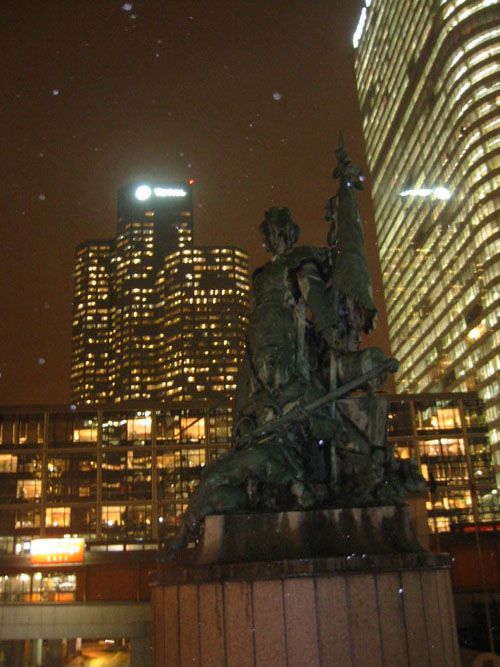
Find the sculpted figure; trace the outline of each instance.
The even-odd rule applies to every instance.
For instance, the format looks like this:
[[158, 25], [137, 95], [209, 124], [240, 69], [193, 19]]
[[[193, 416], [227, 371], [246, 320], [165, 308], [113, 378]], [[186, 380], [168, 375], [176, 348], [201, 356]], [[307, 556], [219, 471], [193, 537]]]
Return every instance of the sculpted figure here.
[[327, 202], [326, 219], [330, 224], [326, 247], [295, 247], [300, 232], [287, 208], [271, 208], [260, 226], [264, 244], [273, 257], [253, 274], [253, 309], [248, 330], [246, 355], [239, 376], [233, 411], [232, 452], [220, 458], [205, 470], [198, 489], [192, 497], [178, 533], [169, 550], [172, 556], [196, 534], [206, 514], [240, 510], [260, 511], [401, 503], [406, 490], [421, 488], [423, 481], [414, 464], [395, 461], [387, 442], [387, 401], [373, 392], [388, 374], [397, 370], [397, 360], [388, 359], [379, 348], [359, 349], [362, 334], [374, 329], [376, 312], [372, 299], [362, 228], [352, 189], [361, 189], [361, 171], [351, 164], [341, 136], [334, 177], [339, 179], [338, 192]]
[[334, 339], [337, 325], [337, 315], [327, 284], [331, 268], [331, 256], [328, 248], [294, 247], [299, 235], [299, 228], [293, 221], [288, 208], [273, 208], [266, 212], [264, 220], [260, 227], [265, 247], [272, 253], [272, 260], [253, 273], [253, 294], [254, 304], [247, 335], [247, 351], [245, 364], [240, 374], [234, 414], [236, 424], [241, 412], [256, 393], [267, 393], [270, 398], [279, 396], [287, 386], [296, 382], [319, 384], [314, 374], [318, 366], [318, 344], [327, 345]]

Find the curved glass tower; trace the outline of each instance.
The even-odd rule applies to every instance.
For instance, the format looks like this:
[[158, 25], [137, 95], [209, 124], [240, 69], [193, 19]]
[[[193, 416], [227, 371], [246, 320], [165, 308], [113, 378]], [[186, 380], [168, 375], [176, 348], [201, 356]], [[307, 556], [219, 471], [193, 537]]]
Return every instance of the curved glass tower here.
[[445, 391], [476, 391], [484, 401], [497, 478], [500, 474], [500, 243], [499, 206], [500, 137], [498, 60], [500, 53], [500, 13], [494, 0], [365, 0], [353, 42], [356, 52], [355, 67], [371, 180], [392, 350], [402, 363], [397, 379], [399, 391], [414, 392]]

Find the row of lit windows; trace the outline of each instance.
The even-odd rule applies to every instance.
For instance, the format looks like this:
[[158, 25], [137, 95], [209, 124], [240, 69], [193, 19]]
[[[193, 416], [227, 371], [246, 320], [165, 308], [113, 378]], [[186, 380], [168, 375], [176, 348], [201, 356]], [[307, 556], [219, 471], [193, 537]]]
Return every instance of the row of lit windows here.
[[[421, 390], [432, 386], [446, 374], [451, 386], [460, 387], [477, 379], [483, 396], [498, 396], [490, 354], [494, 353], [493, 330], [498, 317], [498, 269], [489, 265], [497, 251], [493, 242], [495, 206], [492, 198], [495, 188], [492, 175], [498, 148], [498, 119], [494, 113], [498, 84], [493, 80], [498, 34], [478, 12], [492, 3], [484, 2], [446, 3], [442, 23], [416, 20], [416, 13], [422, 11], [422, 3], [412, 8], [412, 21], [402, 14], [402, 3], [373, 0], [356, 64], [362, 103], [368, 114], [364, 120], [370, 164], [378, 166], [373, 181], [374, 199], [393, 350], [403, 363], [399, 380], [406, 389]], [[400, 198], [400, 192], [407, 187], [432, 187], [437, 185], [448, 186], [452, 197], [446, 204]], [[410, 40], [404, 30], [422, 30], [427, 25], [439, 29], [420, 72], [415, 64], [425, 39]], [[483, 315], [467, 324], [462, 318], [478, 299], [482, 300]], [[430, 229], [425, 243], [419, 247], [418, 235], [426, 224]], [[457, 29], [465, 20], [469, 21], [467, 30], [459, 34]], [[390, 23], [402, 15], [402, 22], [419, 28]], [[437, 11], [432, 2], [425, 2], [428, 11]], [[385, 39], [391, 44], [390, 49], [380, 49]], [[405, 238], [404, 253], [398, 244]], [[475, 24], [468, 20], [475, 14]], [[407, 86], [403, 99], [400, 92]], [[414, 245], [407, 242], [415, 237]]]

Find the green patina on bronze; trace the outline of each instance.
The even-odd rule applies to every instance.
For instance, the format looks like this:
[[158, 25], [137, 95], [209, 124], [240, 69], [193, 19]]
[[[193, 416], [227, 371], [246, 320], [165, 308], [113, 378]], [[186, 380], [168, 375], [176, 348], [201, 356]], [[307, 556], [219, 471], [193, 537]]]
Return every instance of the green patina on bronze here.
[[240, 371], [233, 412], [233, 451], [206, 468], [197, 491], [193, 494], [177, 535], [167, 551], [172, 558], [197, 533], [205, 516], [217, 513], [274, 511], [344, 507], [368, 507], [403, 503], [406, 492], [423, 489], [423, 480], [414, 462], [396, 460], [387, 440], [387, 401], [374, 391], [397, 366], [397, 360], [387, 358], [379, 348], [359, 349], [362, 334], [373, 329], [375, 315], [361, 223], [353, 192], [362, 188], [361, 171], [350, 162], [341, 136], [334, 177], [340, 179], [337, 193], [328, 201], [325, 216], [330, 225], [326, 247], [295, 247], [300, 231], [287, 208], [270, 208], [260, 228], [265, 246], [273, 258], [253, 274], [254, 305], [248, 330], [246, 356]]
[[362, 177], [361, 170], [352, 164], [345, 149], [342, 134], [336, 152], [337, 166], [334, 172], [334, 178], [338, 178], [340, 182], [339, 188], [335, 197], [329, 201], [327, 219], [331, 219], [328, 214], [335, 215], [337, 222], [335, 232], [335, 250], [336, 254], [332, 276], [333, 285], [345, 297], [353, 300], [366, 311], [365, 316], [364, 330], [367, 332], [374, 328], [373, 323], [376, 311], [372, 298], [372, 289], [365, 247], [362, 224], [355, 201], [354, 190], [362, 190]]

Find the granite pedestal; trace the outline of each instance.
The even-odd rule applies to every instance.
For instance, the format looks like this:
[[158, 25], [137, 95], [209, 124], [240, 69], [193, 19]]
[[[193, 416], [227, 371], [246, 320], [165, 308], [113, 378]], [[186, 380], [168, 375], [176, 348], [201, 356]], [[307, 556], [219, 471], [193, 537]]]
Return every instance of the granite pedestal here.
[[152, 582], [153, 637], [156, 667], [181, 667], [195, 665], [202, 667], [335, 667], [408, 666], [459, 667], [459, 658], [447, 556], [421, 551], [412, 533], [407, 514], [401, 507], [207, 517], [202, 539], [197, 549], [184, 555], [184, 561], [160, 564]]

